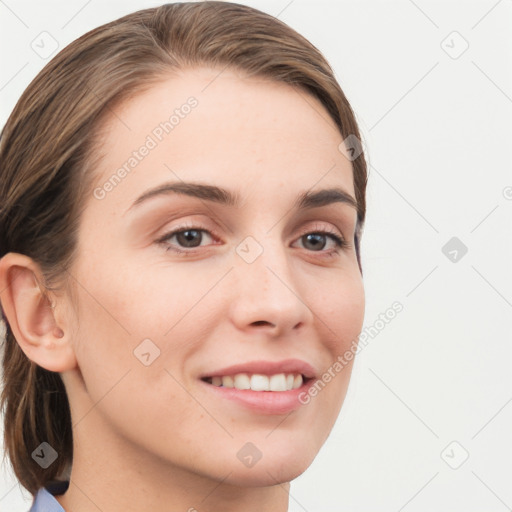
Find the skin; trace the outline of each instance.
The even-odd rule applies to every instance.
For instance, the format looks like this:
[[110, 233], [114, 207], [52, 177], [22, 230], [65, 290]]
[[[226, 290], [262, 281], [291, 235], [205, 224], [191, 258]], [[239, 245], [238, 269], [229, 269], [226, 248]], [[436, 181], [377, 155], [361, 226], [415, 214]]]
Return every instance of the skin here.
[[[74, 458], [69, 491], [56, 498], [66, 510], [153, 511], [287, 510], [289, 482], [307, 469], [331, 431], [346, 394], [352, 366], [348, 364], [311, 402], [288, 415], [258, 414], [227, 400], [213, 397], [198, 378], [206, 372], [246, 361], [297, 358], [310, 362], [319, 378], [360, 334], [364, 315], [364, 289], [354, 247], [356, 210], [343, 202], [301, 211], [292, 208], [296, 197], [304, 191], [338, 186], [355, 198], [351, 163], [338, 149], [342, 137], [320, 101], [288, 85], [244, 76], [236, 71], [193, 68], [165, 80], [121, 105], [104, 123], [105, 136], [96, 184], [100, 187], [144, 142], [149, 133], [192, 95], [199, 104], [101, 201], [90, 194], [81, 218], [76, 259], [67, 276], [68, 291], [44, 295], [40, 270], [30, 258], [10, 253], [0, 263], [3, 305], [18, 342], [28, 356], [42, 366], [61, 373], [72, 406]], [[241, 195], [239, 208], [178, 194], [161, 195], [128, 210], [143, 192], [166, 182], [184, 180], [221, 186]], [[204, 229], [199, 247], [188, 249], [176, 235], [163, 244], [156, 241], [181, 226]], [[234, 250], [248, 236], [254, 237], [264, 251], [250, 264]], [[147, 367], [133, 354], [144, 338], [160, 348], [160, 355]], [[249, 441], [261, 451], [262, 458], [250, 468], [241, 463], [236, 453]], [[348, 246], [339, 248], [327, 234], [315, 248], [303, 235], [327, 230], [345, 238]], [[170, 247], [191, 251], [188, 256], [174, 252]]]

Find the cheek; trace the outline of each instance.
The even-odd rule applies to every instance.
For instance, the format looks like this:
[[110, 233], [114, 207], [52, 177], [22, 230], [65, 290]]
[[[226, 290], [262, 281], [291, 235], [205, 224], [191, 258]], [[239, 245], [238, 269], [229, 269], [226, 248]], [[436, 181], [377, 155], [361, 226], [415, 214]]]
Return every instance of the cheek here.
[[[188, 343], [195, 335], [194, 331], [186, 332], [192, 324], [179, 323], [167, 336], [163, 336], [164, 328], [168, 330], [182, 315], [165, 314], [168, 304], [153, 297], [152, 305], [143, 301], [111, 300], [116, 294], [111, 287], [108, 293], [94, 298], [88, 293], [80, 293], [80, 319], [75, 339], [78, 363], [83, 381], [84, 400], [78, 400], [77, 417], [87, 417], [91, 424], [95, 421], [107, 422], [115, 431], [134, 441], [148, 432], [153, 432], [157, 439], [167, 438], [179, 431], [182, 422], [188, 423], [192, 433], [192, 418], [197, 416], [197, 407], [183, 388], [182, 362], [186, 361], [193, 349]], [[94, 403], [92, 415], [87, 414]], [[170, 303], [170, 312], [174, 304]]]
[[[215, 272], [184, 272], [161, 264], [157, 264], [128, 268], [122, 264], [116, 266], [115, 258], [107, 259], [109, 266], [91, 259], [75, 273], [86, 286], [78, 286], [77, 334], [74, 338], [78, 362], [89, 394], [93, 402], [97, 400], [129, 371], [126, 381], [133, 382], [129, 393], [133, 396], [145, 395], [148, 403], [156, 399], [155, 389], [180, 396], [180, 385], [168, 374], [167, 370], [183, 381], [179, 375], [183, 365], [193, 353], [199, 349], [216, 317], [214, 309], [219, 309], [219, 297], [217, 293], [208, 294], [218, 280], [219, 269]], [[172, 402], [172, 396], [161, 397], [167, 403]]]
[[333, 358], [342, 354], [356, 343], [362, 328], [365, 310], [365, 297], [363, 284], [360, 274], [344, 275], [343, 278], [333, 283], [318, 302], [318, 315], [324, 326], [326, 344]]
[[323, 411], [325, 424], [334, 424], [347, 392], [358, 343], [358, 339], [363, 325], [365, 306], [365, 297], [362, 279], [354, 273], [353, 277], [346, 276], [331, 286], [324, 295], [325, 299], [318, 301], [318, 315], [324, 338], [324, 347], [327, 351], [323, 372], [320, 376], [314, 389], [310, 390], [310, 395], [303, 398], [306, 400], [317, 401], [318, 410]]
[[98, 276], [94, 279], [96, 296], [101, 297], [102, 304], [122, 326], [134, 336], [145, 337], [169, 335], [172, 331], [180, 328], [183, 321], [188, 321], [192, 315], [196, 315], [198, 307], [204, 309], [204, 303], [215, 310], [219, 301], [217, 285], [220, 278], [229, 270], [229, 266], [210, 265], [198, 264], [196, 269], [194, 263], [170, 264], [162, 257], [159, 261], [152, 263], [142, 262], [138, 265], [136, 261], [130, 266], [112, 268], [110, 272], [103, 272], [103, 276]]

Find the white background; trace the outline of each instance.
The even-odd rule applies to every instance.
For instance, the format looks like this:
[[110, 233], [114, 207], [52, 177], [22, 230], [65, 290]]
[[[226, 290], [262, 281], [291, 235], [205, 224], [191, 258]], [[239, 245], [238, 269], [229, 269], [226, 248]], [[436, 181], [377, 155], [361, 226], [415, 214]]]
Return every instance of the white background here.
[[[504, 0], [434, 2], [429, 0], [353, 1], [260, 0], [243, 2], [279, 17], [306, 37], [326, 55], [357, 116], [369, 158], [368, 217], [362, 245], [367, 304], [365, 326], [370, 326], [397, 300], [405, 307], [358, 355], [348, 396], [333, 432], [310, 469], [291, 484], [290, 511], [501, 512], [512, 508], [512, 379], [511, 375], [512, 259], [512, 1]], [[43, 31], [49, 32], [61, 48], [90, 29], [140, 8], [155, 6], [157, 2], [81, 0], [62, 2], [1, 0], [0, 5], [0, 122], [2, 127], [23, 90], [47, 61], [34, 52], [30, 43]], [[27, 512], [32, 497], [20, 488], [6, 466], [0, 474], [0, 511]], [[468, 248], [468, 252], [453, 263], [441, 249], [454, 236]], [[457, 466], [466, 454], [470, 456], [457, 470], [449, 466]]]

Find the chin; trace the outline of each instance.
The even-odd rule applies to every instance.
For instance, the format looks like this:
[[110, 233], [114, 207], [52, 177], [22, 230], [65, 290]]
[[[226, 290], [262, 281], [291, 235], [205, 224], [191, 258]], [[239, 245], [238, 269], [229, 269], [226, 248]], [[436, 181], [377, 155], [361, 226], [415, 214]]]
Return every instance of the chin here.
[[247, 466], [237, 458], [234, 465], [232, 460], [226, 462], [225, 468], [231, 468], [231, 473], [225, 482], [235, 486], [254, 487], [259, 487], [275, 485], [289, 482], [301, 475], [312, 463], [318, 452], [312, 445], [303, 443], [298, 444], [294, 443], [284, 443], [276, 445], [267, 441], [266, 446], [261, 448], [261, 458], [255, 462], [251, 466]]
[[291, 465], [287, 463], [283, 466], [276, 467], [275, 465], [261, 465], [260, 467], [246, 468], [236, 468], [224, 482], [234, 486], [245, 487], [266, 487], [290, 482], [302, 474], [310, 465], [311, 460], [309, 463], [303, 463], [299, 465]]

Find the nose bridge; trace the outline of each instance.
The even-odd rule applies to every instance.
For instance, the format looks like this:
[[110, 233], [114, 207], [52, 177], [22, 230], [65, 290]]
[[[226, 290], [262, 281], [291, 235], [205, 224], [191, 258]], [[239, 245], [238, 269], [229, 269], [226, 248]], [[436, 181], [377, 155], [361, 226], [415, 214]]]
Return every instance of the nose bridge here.
[[246, 237], [236, 248], [235, 268], [236, 290], [232, 313], [234, 322], [241, 328], [246, 328], [251, 325], [256, 326], [269, 325], [281, 331], [293, 328], [308, 321], [311, 314], [297, 285], [296, 278], [291, 267], [290, 257], [280, 238], [275, 234], [260, 235], [258, 240], [252, 236]]

